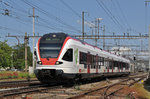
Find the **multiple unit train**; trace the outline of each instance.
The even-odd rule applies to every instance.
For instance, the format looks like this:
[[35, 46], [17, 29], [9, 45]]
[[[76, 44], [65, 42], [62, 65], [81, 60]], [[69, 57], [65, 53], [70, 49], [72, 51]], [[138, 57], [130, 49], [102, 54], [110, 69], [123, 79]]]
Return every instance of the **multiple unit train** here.
[[46, 34], [39, 39], [36, 46], [35, 50], [36, 60], [36, 67], [35, 72], [36, 76], [41, 82], [48, 83], [54, 81], [58, 81], [74, 79], [83, 79], [97, 77], [112, 75], [129, 74], [130, 72], [130, 62], [129, 60], [122, 57], [103, 50], [97, 47], [91, 45], [85, 42], [75, 38], [63, 33], [48, 33], [50, 34]]

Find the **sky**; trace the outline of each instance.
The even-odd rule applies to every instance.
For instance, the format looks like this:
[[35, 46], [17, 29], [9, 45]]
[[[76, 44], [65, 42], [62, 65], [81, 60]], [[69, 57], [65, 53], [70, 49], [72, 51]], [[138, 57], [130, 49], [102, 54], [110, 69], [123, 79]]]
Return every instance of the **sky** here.
[[[85, 13], [85, 33], [91, 35], [94, 28], [90, 28], [90, 24], [94, 24], [93, 22], [98, 18], [100, 18], [104, 19], [99, 22], [100, 28], [100, 34], [102, 34], [102, 28], [105, 24], [106, 29], [105, 34], [107, 35], [111, 35], [114, 33], [118, 35], [122, 35], [125, 33], [129, 33], [129, 35], [139, 35], [140, 32], [143, 35], [148, 34], [148, 27], [150, 23], [150, 2], [147, 3], [147, 6], [145, 6], [145, 0], [0, 0], [0, 41], [8, 40], [8, 44], [12, 46], [17, 44], [18, 43], [16, 39], [16, 38], [5, 37], [9, 34], [12, 35], [24, 36], [26, 31], [31, 37], [33, 35], [32, 30], [33, 26], [32, 25], [32, 10], [33, 6], [35, 9], [35, 14], [36, 18], [35, 21], [35, 34], [43, 35], [47, 33], [59, 32], [63, 32], [68, 34], [71, 35], [81, 35], [82, 33], [82, 11], [86, 12]], [[120, 40], [113, 40], [115, 39], [110, 40], [106, 39], [108, 40], [105, 40], [107, 46], [108, 45], [115, 46], [116, 44], [129, 45], [142, 45], [142, 49], [148, 50], [148, 39]], [[98, 40], [98, 47], [102, 47], [103, 40]], [[94, 44], [94, 40], [85, 40], [89, 43]], [[32, 39], [30, 38], [29, 42], [29, 46], [33, 47], [32, 46]], [[21, 44], [24, 42], [23, 38], [19, 38]], [[134, 48], [134, 47], [131, 49], [141, 49], [141, 47], [138, 47]], [[7, 11], [9, 11], [9, 15], [6, 15]], [[36, 41], [37, 43], [37, 38]]]

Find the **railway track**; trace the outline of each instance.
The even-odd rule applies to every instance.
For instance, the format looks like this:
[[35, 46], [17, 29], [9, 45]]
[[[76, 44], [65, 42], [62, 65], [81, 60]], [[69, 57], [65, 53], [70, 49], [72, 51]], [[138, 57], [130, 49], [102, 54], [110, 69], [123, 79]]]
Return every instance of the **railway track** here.
[[50, 90], [60, 88], [62, 88], [62, 86], [54, 85], [44, 84], [40, 84], [42, 85], [37, 85], [25, 87], [14, 88], [10, 88], [3, 90], [0, 91], [0, 98], [4, 98], [5, 97], [6, 98], [7, 97], [9, 98], [12, 97], [10, 98], [15, 97], [21, 94], [27, 94], [31, 93], [29, 94], [34, 93]]
[[[148, 75], [146, 75], [148, 74], [134, 77], [129, 77], [127, 78], [112, 84], [111, 83], [105, 86], [97, 88], [95, 88], [91, 90], [89, 90], [85, 92], [83, 92], [79, 94], [69, 98], [67, 99], [87, 99], [85, 98], [90, 99], [98, 99], [96, 98], [101, 99], [116, 99], [116, 97], [119, 97], [119, 96], [123, 97], [122, 99], [129, 95], [130, 94], [132, 93], [125, 94], [127, 95], [123, 95], [120, 93], [121, 94], [117, 94], [126, 87], [124, 86], [128, 86], [129, 87], [142, 80], [146, 78]], [[114, 98], [112, 98], [112, 97], [116, 96], [115, 95], [117, 96]]]
[[[82, 99], [91, 97], [89, 98], [92, 99], [97, 98], [102, 99], [106, 99], [115, 95], [118, 96], [123, 96], [119, 94], [118, 94], [124, 87], [125, 86], [130, 86], [139, 81], [143, 79], [144, 78], [146, 78], [147, 74], [142, 74], [144, 75], [134, 75], [127, 77], [115, 78], [119, 80], [115, 81], [116, 80], [114, 78], [110, 79], [110, 82], [109, 81], [101, 81], [103, 82], [107, 82], [107, 85], [104, 85], [100, 87], [98, 86], [97, 88], [97, 86], [88, 90], [84, 91], [85, 90], [78, 90], [74, 88], [76, 86], [69, 87], [65, 87], [61, 84], [50, 84], [52, 85], [44, 84], [40, 84], [36, 85], [36, 81], [35, 79], [35, 83], [31, 81], [30, 84], [31, 86], [22, 87], [16, 88], [17, 87], [10, 88], [10, 87], [6, 89], [0, 90], [0, 98], [9, 97], [6, 99], [12, 99], [12, 97], [14, 98], [18, 97], [22, 97], [23, 94], [25, 94], [25, 96], [29, 96], [38, 98], [40, 99], [49, 98], [49, 97], [59, 99], [65, 96], [65, 98], [64, 99], [68, 98], [71, 99]], [[16, 82], [14, 85], [13, 83], [15, 82], [5, 82], [1, 83], [1, 86], [3, 83], [3, 85], [7, 83], [7, 85], [11, 84], [12, 83], [13, 87], [14, 86], [18, 84], [19, 87], [21, 83], [26, 83], [29, 81], [21, 81], [22, 82]], [[47, 96], [43, 95], [42, 96], [42, 93], [46, 93], [48, 94]], [[82, 84], [78, 86], [84, 86], [84, 84]], [[38, 94], [41, 94], [41, 96], [36, 95]], [[113, 80], [116, 82], [111, 82]], [[39, 98], [40, 97], [41, 97], [43, 96], [43, 98]], [[129, 92], [128, 94], [130, 95]], [[112, 98], [115, 99], [117, 98]], [[125, 94], [124, 96], [126, 96]]]
[[22, 80], [18, 81], [12, 81], [4, 82], [0, 82], [0, 89], [5, 88], [13, 88], [26, 86], [30, 86], [34, 85], [32, 84], [37, 85], [41, 83], [37, 80]]

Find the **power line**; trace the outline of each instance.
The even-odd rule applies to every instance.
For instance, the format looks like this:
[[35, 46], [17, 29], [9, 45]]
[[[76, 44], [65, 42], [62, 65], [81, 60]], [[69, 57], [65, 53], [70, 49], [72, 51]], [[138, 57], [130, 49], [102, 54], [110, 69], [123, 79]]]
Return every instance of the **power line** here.
[[[22, 13], [29, 13], [27, 11], [23, 9], [20, 5], [18, 5], [11, 0], [11, 2], [7, 1], [7, 3], [5, 0], [5, 2], [1, 0], [2, 3], [7, 6], [18, 11]], [[10, 5], [12, 1], [12, 3], [13, 3], [18, 7], [20, 8], [13, 7], [15, 6]]]
[[117, 21], [121, 21], [120, 22], [124, 27], [128, 29], [128, 26], [126, 22], [124, 16], [123, 18], [123, 14], [120, 8], [118, 7], [121, 6], [117, 4], [119, 3], [116, 3], [117, 0], [116, 1], [112, 0], [111, 1], [111, 2], [114, 8], [117, 15], [114, 16], [119, 20]]
[[23, 33], [23, 31], [18, 30], [6, 27], [2, 26], [0, 26], [0, 29], [12, 31], [16, 32]]
[[[42, 2], [43, 4], [48, 6], [49, 7], [54, 8], [56, 10], [60, 10], [66, 12], [68, 14], [70, 12], [64, 9], [58, 8], [57, 4], [55, 7], [55, 4], [53, 4], [47, 0], [49, 2], [45, 2], [45, 0], [44, 0], [41, 2], [40, 3], [41, 0], [38, 0], [40, 5]], [[55, 0], [55, 1], [56, 1], [57, 0]], [[56, 8], [56, 6], [57, 6], [57, 7]]]
[[111, 12], [105, 5], [102, 1], [100, 1], [96, 0], [97, 4], [98, 2], [99, 7], [101, 7], [110, 18], [120, 29], [123, 29], [123, 27], [115, 17]]
[[69, 28], [70, 28], [80, 33], [81, 33], [81, 31], [66, 23], [61, 19], [53, 15], [42, 9], [37, 6], [26, 0], [22, 0], [24, 3], [28, 5], [37, 9], [37, 11], [38, 11], [44, 14], [52, 19], [53, 19], [58, 22], [68, 27]]
[[[58, 27], [56, 27], [54, 23], [52, 25], [50, 21], [49, 23], [49, 20], [44, 19], [40, 17], [38, 18], [39, 20], [36, 24], [40, 26], [54, 30], [60, 30], [62, 32], [67, 32], [69, 29], [70, 28], [67, 28], [68, 30], [64, 30]], [[71, 30], [72, 29], [70, 29], [70, 30]], [[73, 31], [72, 30], [72, 32], [73, 32]]]
[[[116, 0], [116, 3], [118, 6], [122, 16], [123, 16], [123, 20], [124, 18], [126, 25], [127, 23], [127, 26], [131, 27], [123, 11], [118, 1]], [[112, 0], [112, 1], [113, 1], [114, 0]]]
[[[82, 18], [80, 14], [75, 11], [72, 7], [63, 0], [58, 0], [63, 4], [70, 10], [77, 16], [80, 18]], [[92, 24], [89, 22], [84, 18], [84, 21], [88, 23], [88, 24]], [[83, 30], [82, 32], [83, 35]], [[83, 23], [83, 21], [81, 22]], [[83, 24], [81, 25], [83, 26]], [[83, 29], [83, 27], [81, 28]], [[87, 13], [87, 12], [86, 11], [86, 13]]]
[[[86, 35], [85, 34], [84, 39], [145, 39], [150, 37], [146, 34], [147, 35]], [[76, 38], [82, 39], [82, 35], [72, 35], [74, 37], [78, 37]]]
[[147, 30], [148, 26], [148, 11], [147, 6], [147, 2], [145, 2], [145, 6], [146, 4], [145, 9], [145, 32], [148, 32], [148, 28]]
[[[26, 25], [25, 23], [32, 23], [31, 21], [26, 19], [28, 17], [25, 17], [23, 18], [23, 16], [27, 16], [27, 15], [20, 14], [19, 12], [16, 12], [12, 10], [8, 10], [9, 11], [9, 14], [8, 17], [12, 18], [18, 21], [18, 22], [20, 22], [21, 24], [25, 24]], [[48, 28], [53, 30], [60, 30], [63, 31], [62, 29], [58, 28], [57, 27], [54, 27], [54, 24], [51, 24], [51, 26], [49, 26], [51, 22], [48, 22], [48, 20], [44, 20], [45, 19], [39, 18], [40, 20], [42, 20], [41, 22], [44, 22], [47, 23], [47, 25], [40, 24], [40, 22], [38, 22], [36, 23], [38, 26], [42, 26], [42, 27]], [[5, 11], [5, 9], [2, 9], [3, 11]], [[24, 14], [27, 14], [27, 13], [24, 13]], [[12, 6], [11, 8], [13, 8]], [[15, 8], [14, 10], [16, 10]], [[8, 5], [11, 6], [11, 5]], [[19, 17], [22, 16], [22, 17]], [[26, 22], [24, 23], [24, 22]], [[52, 27], [53, 27], [53, 28]]]
[[70, 6], [64, 1], [62, 0], [58, 0], [62, 3], [70, 10], [76, 15], [81, 18], [81, 15], [79, 14]]

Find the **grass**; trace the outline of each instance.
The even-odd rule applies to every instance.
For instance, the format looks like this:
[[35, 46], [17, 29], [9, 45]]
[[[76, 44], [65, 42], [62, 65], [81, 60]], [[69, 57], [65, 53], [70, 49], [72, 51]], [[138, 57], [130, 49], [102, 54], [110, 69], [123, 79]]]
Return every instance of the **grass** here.
[[33, 78], [35, 78], [35, 75], [34, 74], [30, 75], [28, 73], [24, 72], [20, 72], [6, 71], [1, 71], [0, 74], [0, 80], [3, 80], [8, 79], [6, 80], [11, 79], [23, 79], [28, 77]]
[[[145, 88], [144, 90], [144, 85], [141, 83], [137, 83], [133, 86], [129, 89], [129, 90], [133, 97], [134, 95], [135, 99], [150, 99], [150, 92], [148, 92]], [[131, 99], [128, 95], [126, 99]]]

